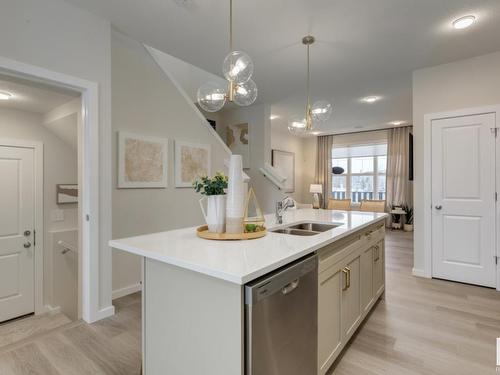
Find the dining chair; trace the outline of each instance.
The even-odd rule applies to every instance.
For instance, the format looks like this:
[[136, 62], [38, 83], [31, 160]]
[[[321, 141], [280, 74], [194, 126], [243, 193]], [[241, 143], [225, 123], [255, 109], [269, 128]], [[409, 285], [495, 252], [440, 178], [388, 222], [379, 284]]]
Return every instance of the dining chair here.
[[385, 208], [386, 202], [383, 200], [362, 200], [361, 203], [359, 211], [372, 212], [385, 212]]
[[331, 210], [342, 210], [347, 211], [351, 210], [351, 199], [329, 199], [328, 204], [328, 209]]

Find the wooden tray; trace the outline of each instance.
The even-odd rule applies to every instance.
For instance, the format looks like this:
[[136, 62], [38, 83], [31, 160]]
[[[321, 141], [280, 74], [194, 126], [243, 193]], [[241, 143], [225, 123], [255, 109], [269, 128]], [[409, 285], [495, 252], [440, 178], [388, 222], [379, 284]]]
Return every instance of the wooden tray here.
[[267, 234], [267, 230], [257, 232], [245, 233], [219, 233], [209, 232], [207, 224], [197, 228], [197, 233], [198, 237], [211, 240], [247, 240], [259, 238], [263, 237]]

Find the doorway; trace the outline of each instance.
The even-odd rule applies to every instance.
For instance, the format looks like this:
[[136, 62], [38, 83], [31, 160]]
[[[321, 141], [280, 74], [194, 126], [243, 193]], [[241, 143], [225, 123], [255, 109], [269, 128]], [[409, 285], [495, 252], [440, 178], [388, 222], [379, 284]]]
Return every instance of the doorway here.
[[78, 149], [78, 129], [81, 124], [81, 100], [79, 92], [11, 76], [0, 74], [0, 92], [7, 97], [0, 101], [0, 179], [2, 183], [0, 189], [0, 210], [2, 214], [0, 230], [0, 322], [37, 312], [60, 311], [72, 320], [80, 319], [79, 254], [79, 229], [78, 180], [79, 176]]
[[489, 287], [498, 287], [497, 246], [498, 211], [497, 170], [500, 166], [497, 161], [498, 137], [498, 109], [494, 107], [483, 108], [436, 114], [426, 116], [424, 132], [426, 135], [424, 175], [426, 180], [425, 189], [425, 241], [426, 273], [431, 277]]
[[[8, 76], [17, 77], [75, 91], [81, 95], [81, 110], [82, 118], [81, 137], [82, 141], [80, 154], [78, 159], [80, 167], [79, 186], [80, 209], [78, 213], [80, 226], [79, 231], [80, 264], [81, 304], [79, 311], [84, 322], [91, 323], [114, 314], [114, 308], [111, 303], [111, 253], [107, 245], [111, 235], [111, 177], [109, 173], [101, 177], [100, 169], [106, 170], [110, 168], [111, 156], [98, 152], [108, 144], [110, 133], [110, 123], [107, 110], [103, 109], [103, 118], [100, 122], [99, 99], [99, 87], [97, 83], [69, 75], [53, 71], [0, 56], [0, 73]], [[43, 301], [43, 290], [36, 294], [40, 286], [35, 284], [35, 314], [40, 314], [47, 311]]]

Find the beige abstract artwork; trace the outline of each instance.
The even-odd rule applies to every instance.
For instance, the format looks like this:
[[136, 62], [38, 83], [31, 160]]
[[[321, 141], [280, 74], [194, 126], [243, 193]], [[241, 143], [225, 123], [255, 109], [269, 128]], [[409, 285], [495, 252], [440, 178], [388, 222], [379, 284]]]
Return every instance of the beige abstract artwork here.
[[226, 129], [226, 143], [233, 154], [237, 154], [242, 155], [243, 164], [243, 168], [249, 168], [250, 154], [249, 132], [249, 128], [248, 123], [243, 123], [241, 124], [233, 125], [229, 125]]
[[163, 145], [158, 143], [151, 142], [134, 139], [125, 139], [125, 180], [132, 182], [158, 182], [162, 180], [163, 176]]
[[167, 178], [166, 174], [167, 168], [167, 139], [135, 135], [128, 133], [120, 133], [119, 146], [119, 187], [126, 188], [167, 187]]
[[208, 145], [184, 142], [176, 142], [176, 151], [175, 155], [176, 163], [175, 167], [176, 169], [176, 187], [191, 187], [193, 182], [199, 177], [203, 176], [210, 175], [210, 146]]

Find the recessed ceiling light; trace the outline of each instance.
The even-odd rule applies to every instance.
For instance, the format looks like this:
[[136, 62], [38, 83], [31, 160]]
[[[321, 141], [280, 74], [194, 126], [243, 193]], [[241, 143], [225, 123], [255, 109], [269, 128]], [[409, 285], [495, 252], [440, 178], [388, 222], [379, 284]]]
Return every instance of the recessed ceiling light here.
[[364, 98], [363, 97], [362, 101], [368, 103], [373, 103], [381, 99], [379, 96], [369, 96]]
[[397, 126], [399, 126], [405, 124], [405, 121], [394, 121], [389, 123], [392, 125]]
[[270, 120], [274, 120], [280, 117], [277, 115], [271, 115], [270, 118]]
[[468, 15], [460, 18], [454, 21], [453, 22], [452, 24], [455, 29], [464, 29], [469, 27], [476, 21], [476, 17], [472, 15]]
[[311, 133], [312, 135], [316, 136], [321, 134], [321, 132], [317, 131], [315, 131]]
[[7, 92], [0, 91], [0, 100], [7, 100], [11, 99], [13, 95]]

